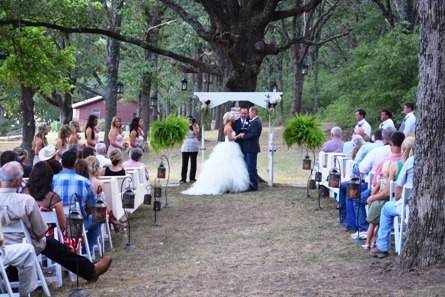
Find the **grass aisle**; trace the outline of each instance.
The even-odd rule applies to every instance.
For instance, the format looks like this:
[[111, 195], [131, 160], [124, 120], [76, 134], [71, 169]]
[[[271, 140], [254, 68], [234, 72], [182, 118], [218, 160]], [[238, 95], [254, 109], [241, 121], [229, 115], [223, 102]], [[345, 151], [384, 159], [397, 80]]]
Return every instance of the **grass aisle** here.
[[[216, 197], [188, 197], [180, 195], [177, 188], [169, 191], [174, 208], [162, 210], [159, 214], [160, 227], [152, 227], [153, 211], [144, 206], [131, 216], [133, 235], [136, 250], [132, 253], [126, 253], [120, 234], [114, 237], [115, 249], [110, 254], [114, 257], [112, 269], [95, 284], [83, 284], [92, 296], [308, 296], [437, 296], [431, 294], [445, 289], [443, 282], [439, 282], [443, 275], [433, 272], [420, 278], [416, 275], [409, 276], [410, 280], [403, 281], [394, 270], [394, 258], [380, 262], [367, 256], [365, 252], [352, 244], [349, 235], [344, 231], [333, 227], [336, 217], [335, 205], [332, 200], [322, 199], [323, 211], [314, 211], [316, 204], [315, 198], [305, 199], [303, 191], [289, 187], [263, 188], [257, 193], [228, 194]], [[66, 296], [71, 286], [66, 283], [65, 288], [54, 292], [56, 296]]]

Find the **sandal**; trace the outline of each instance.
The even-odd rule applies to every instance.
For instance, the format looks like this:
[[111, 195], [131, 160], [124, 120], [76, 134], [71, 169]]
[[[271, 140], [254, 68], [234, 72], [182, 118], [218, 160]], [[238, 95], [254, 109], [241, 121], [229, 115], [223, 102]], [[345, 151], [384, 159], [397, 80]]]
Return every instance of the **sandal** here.
[[367, 243], [363, 245], [361, 245], [362, 248], [366, 250], [370, 250], [371, 249], [371, 245]]

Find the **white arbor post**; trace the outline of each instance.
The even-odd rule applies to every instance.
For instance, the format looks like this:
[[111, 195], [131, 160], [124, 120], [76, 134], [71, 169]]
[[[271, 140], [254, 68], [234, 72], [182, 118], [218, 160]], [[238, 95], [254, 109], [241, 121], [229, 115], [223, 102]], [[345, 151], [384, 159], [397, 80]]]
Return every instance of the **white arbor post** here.
[[268, 115], [269, 119], [269, 123], [268, 152], [268, 184], [271, 188], [273, 186], [274, 178], [274, 154], [276, 150], [275, 145], [275, 139], [274, 126], [272, 122], [272, 115], [270, 111]]

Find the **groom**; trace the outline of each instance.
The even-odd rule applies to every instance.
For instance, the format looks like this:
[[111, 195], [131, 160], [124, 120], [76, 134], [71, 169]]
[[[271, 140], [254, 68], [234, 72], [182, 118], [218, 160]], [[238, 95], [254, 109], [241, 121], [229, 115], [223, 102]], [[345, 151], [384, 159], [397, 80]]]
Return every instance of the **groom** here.
[[260, 147], [259, 140], [262, 130], [262, 125], [260, 120], [257, 114], [257, 108], [253, 105], [249, 110], [249, 119], [247, 127], [240, 135], [241, 139], [240, 143], [242, 152], [243, 152], [249, 175], [250, 180], [250, 184], [249, 191], [257, 191], [258, 189], [257, 161], [257, 156], [260, 151]]

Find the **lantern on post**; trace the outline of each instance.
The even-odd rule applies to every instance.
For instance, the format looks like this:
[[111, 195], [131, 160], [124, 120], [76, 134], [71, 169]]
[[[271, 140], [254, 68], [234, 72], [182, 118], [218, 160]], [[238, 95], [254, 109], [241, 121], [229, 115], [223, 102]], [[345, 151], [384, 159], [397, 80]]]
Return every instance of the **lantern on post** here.
[[341, 175], [338, 169], [334, 167], [335, 168], [331, 169], [328, 177], [328, 186], [332, 188], [339, 188], [340, 185]]
[[188, 87], [188, 82], [186, 78], [184, 77], [181, 81], [181, 91], [187, 91]]
[[94, 220], [95, 223], [100, 224], [105, 223], [106, 219], [107, 206], [106, 205], [102, 198], [101, 197], [97, 199], [94, 208], [93, 216]]
[[315, 181], [319, 183], [322, 181], [322, 174], [319, 170], [318, 172], [318, 167], [317, 170], [315, 173]]
[[[126, 231], [128, 232], [127, 237], [126, 250], [130, 252], [134, 250], [135, 246], [131, 243], [131, 227], [129, 219], [128, 221], [128, 216], [127, 209], [131, 209], [134, 208], [135, 196], [135, 195], [131, 187], [131, 184], [133, 181], [132, 177], [129, 175], [123, 178], [121, 185], [121, 197], [122, 205], [127, 221], [128, 230]], [[123, 192], [123, 188], [124, 184], [127, 179], [129, 179], [129, 182], [125, 192]]]
[[166, 169], [162, 161], [161, 162], [157, 169], [157, 178], [160, 179], [165, 179], [166, 177]]
[[359, 199], [361, 194], [361, 183], [360, 172], [357, 164], [354, 164], [353, 169], [353, 173], [351, 178], [347, 185], [347, 193], [349, 198], [352, 199]]
[[[77, 208], [76, 201], [78, 196], [74, 193], [71, 197], [69, 213], [67, 217], [67, 235], [71, 238], [82, 238], [83, 234], [83, 217], [80, 210]], [[73, 198], [74, 196], [74, 203], [72, 203]]]
[[356, 177], [352, 177], [354, 178], [351, 178], [347, 185], [347, 189], [348, 197], [351, 199], [356, 199], [360, 198], [361, 191], [360, 178]]
[[[143, 204], [146, 205], [151, 205], [152, 196], [151, 193], [148, 193], [144, 195], [144, 199]], [[147, 189], [148, 191], [148, 187], [147, 185]]]
[[[122, 207], [125, 209], [130, 209], [134, 208], [135, 196], [135, 194], [132, 189], [131, 186], [132, 181], [133, 181], [131, 176], [126, 176], [122, 181], [121, 188], [121, 192], [122, 198], [121, 196], [122, 202]], [[122, 190], [124, 183], [127, 179], [130, 179], [130, 181], [124, 193]]]
[[311, 170], [311, 161], [312, 161], [309, 156], [310, 155], [306, 155], [304, 159], [303, 160], [303, 170]]
[[302, 63], [300, 66], [301, 74], [304, 76], [308, 73], [309, 65]]

